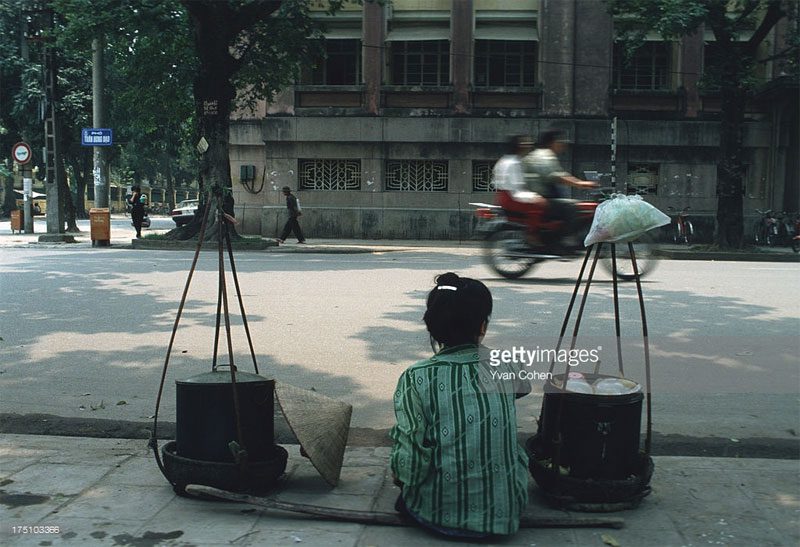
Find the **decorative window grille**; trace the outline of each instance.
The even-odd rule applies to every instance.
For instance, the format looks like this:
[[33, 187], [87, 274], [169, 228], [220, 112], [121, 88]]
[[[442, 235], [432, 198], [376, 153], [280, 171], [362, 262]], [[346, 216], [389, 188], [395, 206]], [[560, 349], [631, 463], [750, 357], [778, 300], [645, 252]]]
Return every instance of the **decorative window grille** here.
[[386, 165], [386, 190], [391, 191], [413, 191], [428, 192], [447, 191], [449, 174], [448, 173], [448, 161], [422, 160], [387, 160]]
[[671, 44], [666, 42], [647, 42], [635, 52], [632, 58], [626, 60], [623, 47], [619, 44], [614, 45], [614, 83], [616, 89], [625, 90], [668, 90], [670, 86], [670, 66]]
[[486, 40], [475, 40], [475, 87], [501, 86], [506, 87], [535, 86], [536, 46], [536, 41]]
[[355, 39], [326, 39], [325, 44], [325, 58], [317, 60], [313, 69], [311, 78], [314, 85], [356, 85], [360, 82], [361, 52], [360, 41]]
[[361, 160], [313, 159], [300, 159], [298, 168], [300, 188], [304, 190], [359, 190], [361, 185]]
[[392, 84], [397, 85], [422, 86], [445, 86], [449, 84], [449, 40], [426, 40], [424, 41], [397, 41], [392, 43]]
[[472, 163], [472, 188], [473, 192], [492, 192], [496, 190], [492, 180], [495, 161], [487, 160], [474, 160]]
[[642, 193], [656, 194], [658, 185], [659, 175], [659, 164], [642, 163], [644, 164], [628, 164], [628, 185], [629, 189]]

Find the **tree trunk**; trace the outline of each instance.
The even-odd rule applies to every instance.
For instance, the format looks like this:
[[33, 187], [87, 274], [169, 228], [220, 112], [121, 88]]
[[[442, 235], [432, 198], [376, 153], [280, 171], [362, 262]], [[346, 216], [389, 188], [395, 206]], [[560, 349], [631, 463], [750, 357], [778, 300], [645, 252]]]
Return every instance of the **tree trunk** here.
[[[194, 97], [198, 136], [198, 140], [204, 139], [208, 148], [201, 153], [199, 171], [200, 206], [193, 222], [169, 232], [169, 237], [182, 240], [196, 238], [200, 230], [203, 208], [210, 199], [212, 207], [217, 199], [222, 200], [226, 213], [233, 215], [232, 181], [230, 173], [229, 150], [229, 136], [230, 116], [235, 96], [235, 90], [232, 80], [236, 64], [230, 53], [230, 34], [223, 21], [211, 16], [216, 6], [207, 5], [205, 9], [194, 3], [193, 25], [195, 46], [200, 63], [194, 83]], [[204, 239], [216, 238], [216, 216], [212, 211]], [[232, 237], [239, 237], [232, 224], [229, 228]]]
[[89, 158], [88, 154], [82, 153], [79, 155], [70, 155], [70, 162], [73, 173], [73, 177], [75, 182], [76, 191], [73, 202], [76, 218], [85, 219], [89, 217], [85, 208], [86, 184], [86, 178], [89, 168], [88, 162]]
[[8, 177], [3, 177], [4, 197], [2, 208], [2, 216], [6, 217], [10, 215], [11, 211], [16, 210], [16, 199], [14, 189], [14, 180], [13, 176], [6, 176]]
[[[64, 213], [64, 218], [66, 225], [66, 232], [71, 233], [79, 233], [80, 231], [76, 223], [76, 209], [71, 196], [69, 185], [67, 180], [66, 165], [67, 161], [62, 156], [60, 159], [62, 165], [59, 171], [60, 175], [56, 183], [59, 185], [59, 199], [62, 205]], [[65, 150], [67, 145], [62, 145]]]
[[743, 208], [743, 176], [742, 149], [744, 122], [744, 112], [746, 104], [746, 93], [740, 84], [741, 78], [740, 66], [736, 59], [731, 59], [726, 63], [721, 91], [722, 103], [721, 107], [720, 144], [717, 166], [717, 193], [718, 199], [716, 219], [716, 243], [722, 249], [742, 248], [744, 229]]
[[67, 183], [66, 174], [62, 172], [59, 183], [60, 191], [59, 190], [60, 199], [63, 203], [66, 226], [66, 231], [69, 233], [76, 233], [81, 232], [76, 223], [76, 209], [72, 200], [69, 187]]
[[165, 153], [164, 159], [163, 170], [166, 181], [166, 187], [167, 197], [166, 201], [169, 209], [171, 210], [175, 208], [175, 183], [172, 166], [173, 156]]

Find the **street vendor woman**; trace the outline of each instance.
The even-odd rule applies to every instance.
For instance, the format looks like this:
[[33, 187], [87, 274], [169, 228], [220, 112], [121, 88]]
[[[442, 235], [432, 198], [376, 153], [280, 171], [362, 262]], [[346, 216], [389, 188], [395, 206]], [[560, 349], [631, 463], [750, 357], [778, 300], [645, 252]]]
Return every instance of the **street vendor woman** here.
[[519, 526], [520, 515], [527, 503], [527, 456], [516, 440], [515, 390], [494, 389], [482, 383], [481, 342], [486, 332], [492, 309], [492, 295], [483, 283], [448, 272], [437, 277], [435, 286], [428, 296], [424, 320], [431, 337], [441, 348], [433, 356], [409, 367], [400, 378], [393, 398], [397, 423], [389, 433], [394, 442], [390, 462], [396, 482], [402, 489], [396, 508], [428, 531], [453, 538], [474, 539], [515, 533]]

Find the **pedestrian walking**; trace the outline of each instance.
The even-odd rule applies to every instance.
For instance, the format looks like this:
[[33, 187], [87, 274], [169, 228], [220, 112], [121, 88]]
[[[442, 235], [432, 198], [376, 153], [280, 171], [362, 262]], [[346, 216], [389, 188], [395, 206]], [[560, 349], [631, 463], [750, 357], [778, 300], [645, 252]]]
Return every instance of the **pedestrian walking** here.
[[284, 186], [282, 189], [283, 193], [286, 198], [286, 203], [289, 214], [289, 217], [280, 236], [277, 240], [278, 244], [282, 244], [292, 231], [297, 238], [299, 243], [302, 244], [306, 243], [302, 230], [299, 224], [298, 217], [302, 215], [301, 209], [297, 198], [292, 193], [290, 187]]
[[142, 193], [140, 185], [134, 185], [131, 189], [132, 193], [128, 199], [128, 203], [131, 207], [131, 213], [132, 223], [136, 231], [136, 237], [141, 239], [141, 232], [143, 221], [145, 214], [145, 203], [146, 199]]
[[516, 439], [517, 424], [514, 398], [530, 390], [530, 383], [520, 386], [515, 383], [505, 390], [487, 381], [487, 369], [494, 371], [480, 356], [486, 348], [480, 345], [486, 332], [492, 309], [492, 295], [483, 283], [448, 272], [437, 277], [436, 284], [427, 297], [427, 309], [423, 318], [432, 339], [440, 348], [436, 354], [409, 367], [400, 377], [394, 396], [394, 406], [397, 423], [390, 432], [394, 445], [389, 458], [395, 481], [402, 489], [395, 507], [429, 532], [457, 539], [486, 539], [496, 535], [509, 535], [517, 532], [521, 513], [527, 502], [527, 455]]

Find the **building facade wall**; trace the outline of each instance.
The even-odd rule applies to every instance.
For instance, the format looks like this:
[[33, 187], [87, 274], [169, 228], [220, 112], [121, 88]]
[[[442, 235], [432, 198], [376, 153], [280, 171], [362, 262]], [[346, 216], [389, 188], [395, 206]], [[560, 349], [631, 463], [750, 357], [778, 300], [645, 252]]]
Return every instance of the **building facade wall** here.
[[[581, 177], [584, 170], [610, 173], [611, 116], [618, 116], [616, 179], [649, 187], [646, 199], [661, 209], [691, 207], [694, 218], [713, 227], [719, 130], [697, 88], [697, 75], [702, 64], [702, 32], [672, 46], [672, 73], [691, 73], [672, 77], [670, 91], [659, 93], [616, 93], [613, 89], [613, 23], [601, 3], [590, 0], [548, 0], [509, 2], [439, 0], [428, 2], [394, 2], [394, 8], [367, 3], [363, 9], [361, 41], [361, 82], [351, 86], [298, 86], [281, 94], [259, 114], [234, 120], [231, 127], [231, 163], [237, 214], [243, 232], [274, 237], [287, 219], [281, 186], [296, 188], [303, 208], [303, 227], [309, 237], [397, 238], [402, 239], [469, 239], [475, 227], [472, 202], [491, 202], [494, 196], [481, 182], [491, 164], [504, 153], [507, 137], [517, 134], [537, 135], [543, 128], [562, 127], [575, 143], [562, 159], [563, 167]], [[440, 14], [449, 12], [449, 81], [444, 87], [387, 85], [394, 42], [387, 41], [399, 9], [405, 26], [419, 12], [431, 13], [440, 34], [446, 23]], [[786, 151], [797, 131], [786, 130], [785, 118], [767, 113], [746, 124], [744, 140], [747, 160], [745, 214], [755, 216], [755, 209], [780, 208], [786, 195], [797, 195], [774, 179], [785, 171]], [[458, 66], [458, 59], [475, 58], [479, 38], [504, 24], [511, 26], [510, 36], [536, 36], [536, 85], [509, 87], [476, 86], [474, 65]], [[358, 166], [358, 176], [347, 182], [347, 189], [304, 189], [302, 185], [309, 161], [331, 170], [334, 185], [343, 165]], [[399, 162], [411, 161], [420, 174], [432, 168], [437, 178], [431, 191], [395, 190]], [[240, 180], [242, 165], [255, 166], [255, 180]], [[784, 130], [775, 129], [776, 117]]]

